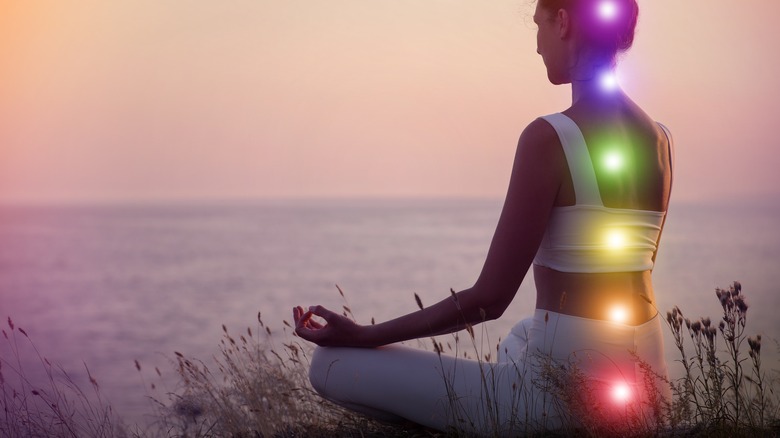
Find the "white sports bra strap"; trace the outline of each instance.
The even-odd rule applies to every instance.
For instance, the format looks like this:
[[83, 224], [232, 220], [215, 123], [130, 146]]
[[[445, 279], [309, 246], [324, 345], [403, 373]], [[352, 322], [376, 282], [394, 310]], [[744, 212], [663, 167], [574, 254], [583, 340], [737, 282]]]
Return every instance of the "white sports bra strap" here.
[[675, 161], [675, 152], [674, 145], [671, 133], [669, 129], [663, 124], [659, 122], [656, 123], [661, 127], [667, 138], [668, 143], [669, 147], [669, 158], [670, 168], [673, 176]]
[[567, 160], [575, 192], [575, 204], [580, 205], [590, 205], [603, 206], [593, 166], [588, 149], [581, 131], [574, 121], [561, 112], [541, 117], [549, 122], [557, 132]]

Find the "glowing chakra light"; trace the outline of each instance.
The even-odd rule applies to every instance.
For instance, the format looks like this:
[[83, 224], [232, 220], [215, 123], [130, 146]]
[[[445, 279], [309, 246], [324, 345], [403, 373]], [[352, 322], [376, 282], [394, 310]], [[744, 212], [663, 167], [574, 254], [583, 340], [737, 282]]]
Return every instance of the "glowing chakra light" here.
[[623, 383], [619, 383], [613, 387], [612, 392], [613, 397], [616, 401], [626, 403], [629, 399], [631, 394], [630, 389], [627, 384]]
[[617, 306], [610, 309], [610, 318], [615, 322], [622, 323], [626, 322], [628, 315], [627, 310], [623, 307]]
[[615, 322], [623, 323], [628, 320], [628, 312], [625, 307], [620, 306], [616, 306], [609, 310], [609, 319]]
[[616, 18], [617, 14], [617, 7], [614, 1], [606, 0], [600, 2], [598, 6], [598, 13], [600, 18], [604, 20], [610, 21]]
[[619, 153], [614, 151], [607, 153], [604, 159], [604, 164], [606, 168], [611, 171], [616, 171], [623, 167], [623, 163], [624, 161], [622, 155]]
[[599, 79], [601, 87], [605, 91], [610, 92], [616, 90], [619, 86], [616, 74], [614, 71], [608, 71], [603, 73], [602, 73]]
[[607, 234], [606, 242], [610, 248], [617, 249], [621, 248], [625, 246], [625, 237], [623, 233], [619, 231], [612, 231]]

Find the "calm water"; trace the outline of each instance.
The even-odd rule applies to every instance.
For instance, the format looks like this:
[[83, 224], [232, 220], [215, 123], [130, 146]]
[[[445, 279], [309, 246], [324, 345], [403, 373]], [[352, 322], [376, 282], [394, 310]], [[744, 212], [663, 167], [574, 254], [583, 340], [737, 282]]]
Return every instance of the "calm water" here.
[[[333, 284], [339, 283], [360, 323], [383, 319], [416, 309], [414, 291], [428, 304], [448, 295], [449, 288], [468, 288], [479, 274], [500, 209], [500, 201], [487, 200], [302, 201], [120, 206], [0, 207], [0, 317], [9, 316], [29, 333], [44, 356], [56, 360], [75, 375], [83, 374], [84, 361], [101, 384], [101, 392], [129, 422], [140, 421], [149, 408], [141, 378], [132, 361], [140, 360], [148, 383], [156, 380], [148, 371], [157, 365], [165, 375], [173, 376], [167, 358], [176, 350], [205, 360], [217, 352], [223, 323], [236, 332], [255, 325], [257, 312], [262, 311], [264, 320], [280, 332], [294, 305], [324, 304], [338, 309], [343, 303]], [[663, 311], [677, 304], [691, 317], [720, 315], [713, 288], [741, 280], [750, 303], [748, 331], [777, 339], [780, 333], [776, 312], [780, 307], [780, 228], [780, 206], [759, 206], [748, 204], [677, 204], [670, 212], [654, 277], [659, 306]], [[532, 311], [534, 294], [530, 275], [504, 317], [487, 325], [493, 343], [516, 321]], [[767, 341], [765, 363], [778, 370], [777, 350]], [[0, 342], [0, 354], [9, 355], [7, 345]], [[668, 359], [677, 358], [669, 348]]]

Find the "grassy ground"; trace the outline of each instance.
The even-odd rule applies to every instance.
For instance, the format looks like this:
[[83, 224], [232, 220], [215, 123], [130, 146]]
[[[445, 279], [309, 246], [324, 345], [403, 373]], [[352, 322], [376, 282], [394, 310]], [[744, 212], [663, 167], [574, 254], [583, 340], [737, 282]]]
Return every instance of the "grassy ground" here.
[[[2, 333], [9, 354], [0, 358], [0, 437], [68, 436], [73, 437], [317, 437], [455, 437], [467, 435], [456, 431], [441, 433], [413, 424], [387, 424], [371, 420], [342, 409], [318, 397], [311, 388], [306, 377], [311, 347], [294, 337], [275, 339], [258, 314], [257, 326], [232, 334], [224, 325], [219, 354], [211, 368], [200, 360], [177, 353], [170, 359], [179, 379], [179, 391], [161, 395], [152, 392], [154, 422], [149, 426], [123, 425], [121, 419], [101, 397], [98, 384], [85, 366], [84, 375], [75, 378], [39, 354], [24, 330], [15, 326], [10, 317]], [[559, 433], [540, 431], [533, 436], [626, 436], [747, 437], [780, 436], [780, 373], [761, 364], [762, 338], [746, 335], [747, 307], [739, 282], [715, 292], [724, 312], [717, 324], [708, 318], [690, 320], [676, 307], [665, 315], [680, 355], [679, 361], [685, 370], [684, 376], [672, 382], [647, 372], [649, 388], [659, 382], [672, 390], [672, 400], [657, 399], [651, 415], [627, 416], [611, 423], [590, 410], [581, 409], [594, 404], [580, 390], [588, 387], [587, 377], [577, 373], [575, 366], [547, 361], [545, 367], [545, 386], [572, 412], [582, 411], [578, 425]], [[33, 384], [30, 376], [33, 371], [24, 369], [19, 356], [30, 348], [19, 349], [23, 343], [32, 348], [40, 362], [45, 384]], [[148, 372], [136, 361], [136, 367], [143, 379]], [[81, 386], [77, 381], [90, 382]]]

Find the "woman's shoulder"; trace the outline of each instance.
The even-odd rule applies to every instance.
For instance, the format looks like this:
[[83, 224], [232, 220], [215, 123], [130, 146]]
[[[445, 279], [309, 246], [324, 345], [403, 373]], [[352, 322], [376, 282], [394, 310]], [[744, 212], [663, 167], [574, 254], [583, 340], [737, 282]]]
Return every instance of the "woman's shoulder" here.
[[549, 120], [544, 119], [545, 116], [540, 116], [529, 123], [522, 132], [519, 139], [517, 149], [517, 158], [521, 160], [526, 160], [552, 167], [560, 167], [565, 164], [565, 158], [560, 139], [556, 130]]
[[560, 144], [557, 132], [551, 122], [547, 119], [550, 115], [545, 116], [540, 116], [535, 119], [526, 126], [521, 135], [520, 140], [520, 144], [526, 144], [531, 147], [535, 145], [540, 146], [548, 145], [551, 143], [556, 143]]

